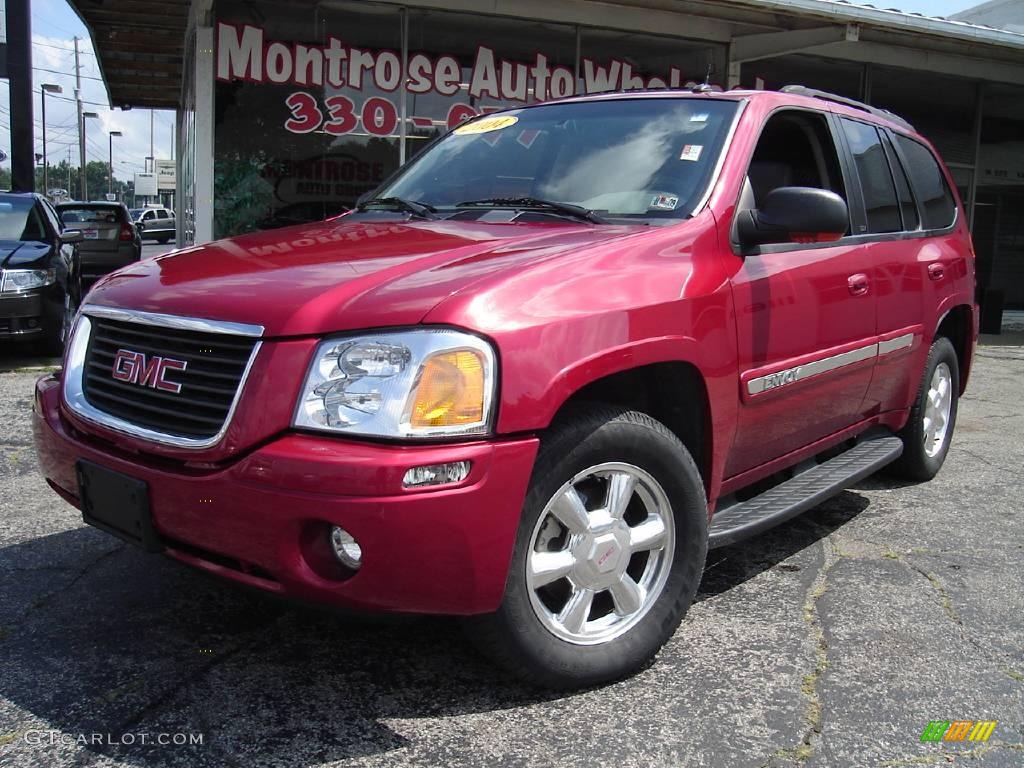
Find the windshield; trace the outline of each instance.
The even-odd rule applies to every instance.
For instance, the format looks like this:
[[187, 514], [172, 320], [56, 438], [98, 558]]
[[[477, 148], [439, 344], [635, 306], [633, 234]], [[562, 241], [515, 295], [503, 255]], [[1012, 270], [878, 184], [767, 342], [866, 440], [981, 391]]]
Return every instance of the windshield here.
[[141, 216], [145, 209], [131, 209], [130, 214], [133, 219], [137, 219]]
[[603, 101], [551, 104], [504, 112], [462, 125], [415, 159], [396, 180], [377, 192], [376, 198], [400, 198], [444, 209], [466, 202], [534, 198], [579, 206], [609, 219], [678, 219], [691, 215], [707, 189], [737, 108], [736, 102], [703, 98], [636, 98]]
[[0, 201], [0, 240], [13, 241], [43, 241], [47, 239], [42, 219], [31, 198], [7, 198]]

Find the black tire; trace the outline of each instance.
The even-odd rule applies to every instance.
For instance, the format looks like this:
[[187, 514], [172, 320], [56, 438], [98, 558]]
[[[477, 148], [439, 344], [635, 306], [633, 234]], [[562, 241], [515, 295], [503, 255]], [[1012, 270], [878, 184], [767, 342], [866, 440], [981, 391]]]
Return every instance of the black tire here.
[[44, 338], [36, 345], [39, 353], [48, 357], [63, 357], [65, 346], [71, 330], [71, 324], [77, 310], [78, 303], [70, 294], [65, 293], [63, 309], [59, 317], [55, 318], [44, 330]]
[[[574, 689], [608, 682], [630, 675], [651, 661], [673, 634], [691, 604], [701, 579], [707, 550], [708, 518], [704, 487], [698, 469], [686, 448], [666, 427], [645, 414], [613, 407], [597, 405], [576, 410], [556, 422], [543, 440], [524, 505], [502, 605], [496, 613], [465, 620], [464, 625], [470, 637], [482, 652], [507, 670], [533, 684], [552, 689]], [[526, 581], [527, 559], [534, 545], [535, 529], [548, 504], [564, 485], [587, 469], [613, 462], [631, 465], [648, 474], [664, 491], [674, 524], [674, 547], [663, 588], [635, 624], [616, 637], [591, 645], [575, 644], [557, 636], [541, 622], [531, 603], [532, 592]]]
[[[903, 479], [921, 482], [930, 480], [936, 476], [946, 459], [952, 440], [957, 417], [960, 386], [958, 358], [950, 339], [939, 337], [933, 343], [930, 349], [918, 393], [907, 424], [899, 434], [904, 444], [904, 450], [901, 458], [890, 466], [890, 473]], [[941, 448], [931, 456], [926, 445], [925, 432], [925, 420], [931, 384], [940, 365], [946, 365], [951, 375], [950, 390], [950, 406], [948, 422]]]
[[167, 244], [170, 240], [172, 238], [164, 236], [166, 237], [161, 237], [157, 238], [159, 244], [164, 245], [162, 244]]

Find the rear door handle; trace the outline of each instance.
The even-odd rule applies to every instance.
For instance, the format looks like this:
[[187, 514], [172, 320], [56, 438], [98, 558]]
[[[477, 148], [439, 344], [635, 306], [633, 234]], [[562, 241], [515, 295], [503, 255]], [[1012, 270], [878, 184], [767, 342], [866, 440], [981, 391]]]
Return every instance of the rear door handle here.
[[869, 291], [869, 278], [864, 274], [860, 274], [851, 275], [848, 279], [848, 285], [850, 293], [855, 296], [861, 296], [866, 295]]
[[939, 281], [943, 279], [945, 272], [944, 264], [938, 263], [933, 263], [928, 266], [927, 270], [929, 278], [934, 281]]

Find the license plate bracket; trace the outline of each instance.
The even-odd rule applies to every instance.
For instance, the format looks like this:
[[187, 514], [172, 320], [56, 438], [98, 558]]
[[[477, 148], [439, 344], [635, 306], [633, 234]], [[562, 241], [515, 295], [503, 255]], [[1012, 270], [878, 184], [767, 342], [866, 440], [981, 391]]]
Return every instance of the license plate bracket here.
[[150, 506], [148, 483], [84, 460], [76, 462], [76, 473], [78, 481], [83, 521], [88, 524], [124, 540], [148, 552], [155, 553], [163, 551], [164, 547], [153, 525]]

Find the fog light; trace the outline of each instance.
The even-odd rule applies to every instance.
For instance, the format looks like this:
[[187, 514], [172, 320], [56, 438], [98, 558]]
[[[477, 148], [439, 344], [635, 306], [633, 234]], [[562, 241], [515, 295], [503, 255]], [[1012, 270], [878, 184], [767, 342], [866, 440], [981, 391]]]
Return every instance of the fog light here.
[[460, 482], [468, 477], [472, 465], [470, 461], [459, 461], [450, 463], [417, 467], [409, 469], [404, 475], [403, 482], [404, 487], [416, 487], [440, 485]]
[[330, 530], [330, 540], [334, 555], [341, 564], [352, 570], [357, 570], [361, 567], [362, 549], [349, 532], [339, 526], [332, 526]]

